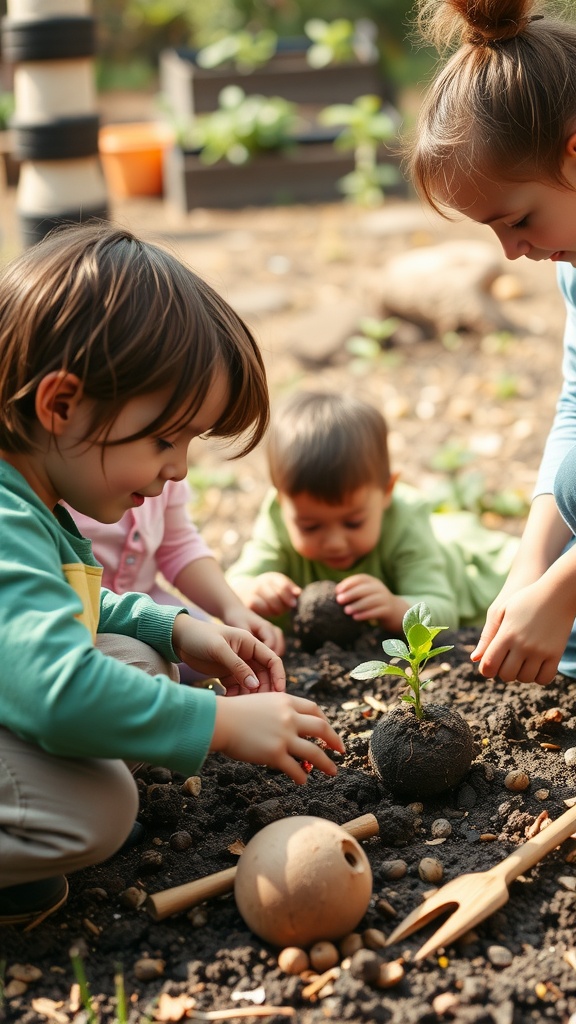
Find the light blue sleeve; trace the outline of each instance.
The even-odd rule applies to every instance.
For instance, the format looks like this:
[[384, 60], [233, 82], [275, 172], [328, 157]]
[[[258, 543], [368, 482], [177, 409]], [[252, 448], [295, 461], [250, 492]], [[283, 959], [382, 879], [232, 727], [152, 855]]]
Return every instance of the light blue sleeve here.
[[570, 449], [576, 446], [576, 269], [567, 263], [559, 263], [557, 269], [558, 283], [566, 304], [567, 316], [564, 336], [563, 371], [563, 383], [557, 404], [555, 416], [543, 453], [534, 494], [552, 493], [555, 476], [559, 466]]

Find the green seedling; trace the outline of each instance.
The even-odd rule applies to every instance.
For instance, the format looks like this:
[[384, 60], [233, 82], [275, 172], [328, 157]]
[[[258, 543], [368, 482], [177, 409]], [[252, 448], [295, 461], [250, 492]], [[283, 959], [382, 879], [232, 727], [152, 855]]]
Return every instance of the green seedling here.
[[212, 113], [196, 117], [188, 127], [184, 139], [178, 139], [185, 148], [191, 147], [200, 149], [200, 159], [207, 164], [213, 164], [224, 159], [235, 165], [244, 165], [256, 154], [267, 151], [284, 149], [294, 144], [294, 135], [298, 120], [295, 105], [280, 97], [267, 97], [259, 94], [247, 95], [239, 86], [229, 85], [219, 92], [219, 108]]
[[342, 178], [339, 185], [344, 194], [357, 203], [368, 206], [378, 205], [384, 198], [385, 189], [398, 183], [399, 174], [395, 165], [378, 163], [380, 147], [385, 143], [391, 142], [397, 134], [398, 124], [393, 111], [384, 109], [382, 98], [371, 93], [357, 97], [352, 104], [335, 104], [322, 109], [318, 116], [319, 122], [328, 127], [342, 127], [333, 144], [337, 149], [354, 151], [355, 170]]
[[255, 33], [244, 30], [240, 30], [225, 36], [202, 48], [196, 55], [196, 62], [198, 66], [207, 69], [211, 69], [232, 63], [238, 72], [248, 74], [258, 68], [265, 66], [276, 52], [278, 41], [278, 35], [273, 30], [264, 29]]
[[417, 720], [424, 718], [424, 709], [421, 702], [421, 693], [426, 687], [429, 681], [422, 681], [421, 674], [429, 660], [452, 649], [452, 645], [433, 648], [432, 644], [438, 634], [449, 626], [431, 626], [432, 616], [430, 610], [423, 601], [411, 607], [405, 614], [402, 623], [407, 644], [400, 639], [387, 639], [382, 644], [384, 652], [393, 658], [406, 661], [408, 668], [381, 661], [371, 661], [360, 664], [350, 674], [353, 679], [363, 681], [369, 680], [387, 675], [399, 676], [405, 680], [409, 692], [400, 696], [401, 700], [413, 706]]

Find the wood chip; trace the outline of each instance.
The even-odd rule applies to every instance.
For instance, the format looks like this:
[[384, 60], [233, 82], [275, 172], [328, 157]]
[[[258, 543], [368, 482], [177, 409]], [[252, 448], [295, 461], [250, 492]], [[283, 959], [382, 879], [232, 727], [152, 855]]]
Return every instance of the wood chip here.
[[244, 851], [245, 847], [245, 843], [239, 839], [236, 840], [227, 847], [229, 853], [236, 855], [241, 855]]
[[387, 713], [389, 709], [388, 705], [384, 703], [369, 693], [363, 693], [363, 699], [373, 710], [379, 711], [383, 713]]
[[310, 999], [315, 997], [328, 982], [334, 980], [340, 976], [340, 967], [333, 967], [318, 976], [302, 989], [301, 995], [305, 998]]
[[576, 971], [576, 949], [570, 949], [565, 951], [563, 955], [563, 959]]
[[498, 838], [497, 834], [489, 833], [481, 833], [479, 839], [485, 842], [497, 840]]
[[546, 742], [541, 742], [540, 745], [541, 748], [546, 750], [557, 751], [561, 749], [561, 746], [557, 744]]
[[549, 816], [547, 810], [542, 810], [533, 823], [526, 830], [525, 834], [528, 839], [532, 838], [538, 834], [545, 826], [545, 823], [550, 824]]
[[187, 1012], [187, 1019], [202, 1021], [217, 1021], [248, 1017], [283, 1016], [294, 1016], [296, 1011], [292, 1006], [276, 1006], [266, 1005], [264, 1006], [238, 1007], [222, 1010], [216, 1010], [204, 1012], [193, 1009]]
[[446, 837], [437, 838], [425, 840], [425, 845], [433, 846], [442, 844], [446, 842]]

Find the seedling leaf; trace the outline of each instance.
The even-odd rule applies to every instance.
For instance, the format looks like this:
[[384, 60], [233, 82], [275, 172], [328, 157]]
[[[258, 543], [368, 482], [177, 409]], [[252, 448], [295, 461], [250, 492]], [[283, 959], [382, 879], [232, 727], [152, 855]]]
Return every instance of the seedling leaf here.
[[366, 680], [375, 678], [381, 676], [385, 673], [387, 667], [386, 664], [380, 661], [370, 661], [361, 664], [353, 669], [350, 673], [351, 678], [361, 680]]
[[385, 653], [392, 657], [400, 657], [409, 660], [409, 651], [406, 645], [402, 640], [396, 639], [390, 639], [383, 642], [382, 646]]

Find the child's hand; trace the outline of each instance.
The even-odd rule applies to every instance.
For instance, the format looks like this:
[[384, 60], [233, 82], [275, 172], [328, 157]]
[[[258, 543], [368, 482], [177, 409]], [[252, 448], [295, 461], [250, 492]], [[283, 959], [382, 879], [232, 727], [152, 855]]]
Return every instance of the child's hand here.
[[247, 607], [260, 616], [269, 617], [279, 616], [295, 607], [301, 590], [290, 578], [280, 572], [266, 572], [256, 577], [243, 579], [240, 584], [235, 586]]
[[198, 620], [187, 614], [178, 614], [173, 623], [172, 644], [179, 659], [205, 675], [218, 677], [229, 692], [235, 692], [236, 688], [245, 693], [257, 691], [284, 690], [286, 685], [285, 672], [280, 658], [269, 648], [249, 632], [222, 624]]
[[536, 682], [542, 685], [548, 685], [554, 678], [574, 620], [574, 610], [570, 603], [558, 600], [558, 593], [549, 589], [545, 576], [536, 582], [512, 594], [506, 603], [495, 602], [489, 611], [488, 618], [476, 648], [471, 655], [471, 660], [479, 663], [480, 673], [489, 678], [499, 677], [504, 681]]
[[316, 704], [308, 699], [284, 693], [264, 693], [249, 697], [241, 696], [232, 701], [217, 697], [216, 721], [211, 747], [212, 751], [219, 751], [236, 760], [265, 765], [282, 771], [300, 785], [307, 781], [307, 773], [302, 766], [302, 761], [307, 761], [328, 775], [336, 775], [337, 767], [320, 746], [306, 737], [316, 737], [333, 750], [344, 753], [344, 745]]
[[401, 628], [403, 617], [409, 606], [404, 599], [395, 595], [386, 587], [382, 581], [368, 574], [355, 574], [338, 583], [336, 587], [336, 599], [346, 613], [357, 621], [377, 620], [382, 626], [391, 630]]
[[226, 623], [231, 626], [247, 630], [269, 647], [275, 653], [282, 657], [285, 651], [285, 638], [281, 629], [243, 605], [226, 615]]

